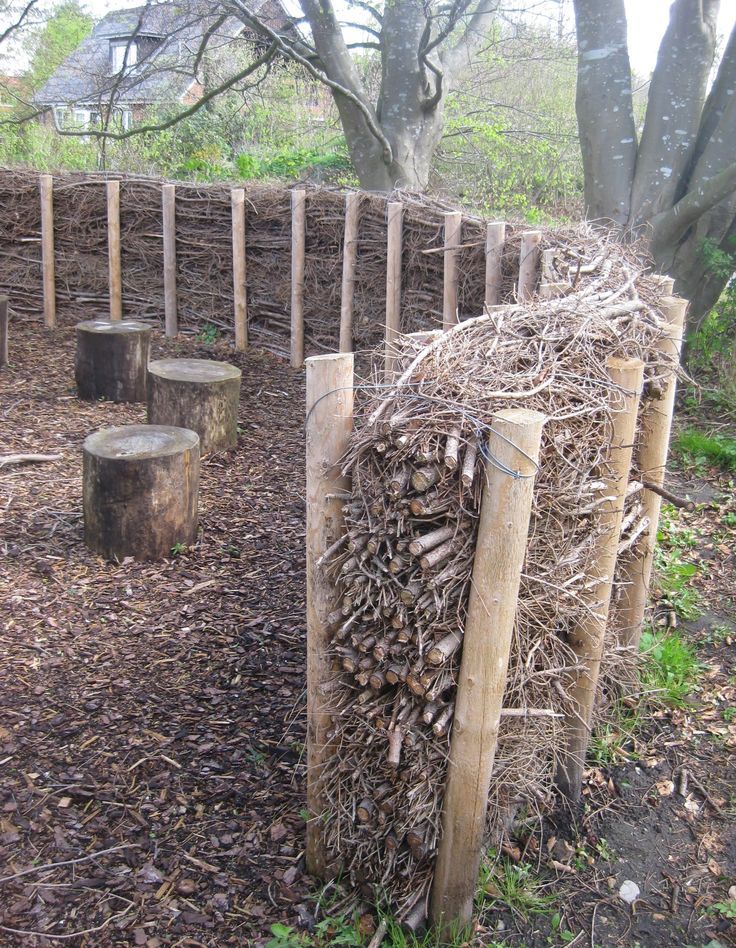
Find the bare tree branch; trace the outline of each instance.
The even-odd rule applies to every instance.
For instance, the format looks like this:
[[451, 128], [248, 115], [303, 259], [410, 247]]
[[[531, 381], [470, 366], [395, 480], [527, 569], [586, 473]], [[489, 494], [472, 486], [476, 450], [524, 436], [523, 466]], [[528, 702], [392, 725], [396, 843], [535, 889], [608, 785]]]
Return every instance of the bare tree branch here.
[[[278, 33], [262, 21], [240, 0], [229, 0], [233, 7], [237, 9], [246, 22], [256, 25], [270, 36], [282, 54], [303, 66], [310, 75], [350, 102], [362, 115], [369, 130], [382, 147], [385, 161], [388, 165], [392, 161], [393, 153], [391, 145], [376, 120], [374, 111], [365, 99], [341, 31], [329, 0], [322, 0], [319, 11], [313, 11], [312, 17], [308, 4], [309, 0], [303, 0], [303, 5], [312, 29], [316, 33], [315, 23], [320, 24], [334, 45], [336, 53], [344, 49], [344, 56], [351, 64], [350, 76], [352, 88], [328, 76], [326, 72], [313, 65], [307, 58], [303, 56]], [[319, 41], [316, 48], [319, 54]]]
[[2, 44], [16, 31], [22, 27], [27, 20], [31, 12], [38, 2], [38, 0], [30, 0], [19, 14], [15, 22], [11, 23], [0, 35], [0, 44]]
[[203, 106], [227, 91], [262, 67], [269, 64], [274, 58], [277, 51], [276, 44], [271, 44], [267, 51], [248, 66], [231, 76], [226, 80], [209, 90], [192, 105], [161, 122], [141, 125], [131, 129], [115, 132], [104, 129], [91, 128], [83, 130], [59, 130], [60, 134], [71, 137], [94, 137], [99, 139], [122, 140], [149, 132], [161, 131], [169, 128], [200, 110]]
[[193, 75], [196, 77], [198, 75], [201, 64], [210, 40], [214, 37], [215, 33], [223, 26], [227, 19], [227, 15], [220, 15], [208, 28], [204, 34], [195, 58], [192, 68]]
[[371, 15], [375, 18], [379, 25], [383, 25], [383, 15], [371, 4], [362, 0], [347, 0], [348, 6], [355, 7], [366, 10]]
[[441, 58], [446, 69], [453, 73], [457, 72], [463, 64], [468, 62], [473, 55], [480, 49], [487, 35], [499, 6], [499, 0], [480, 0], [470, 16], [461, 38], [448, 50], [444, 52]]
[[712, 208], [736, 191], [736, 161], [712, 178], [702, 181], [690, 191], [672, 208], [653, 217], [651, 223], [653, 230], [652, 242], [654, 247], [660, 244], [669, 244], [677, 242], [695, 222]]

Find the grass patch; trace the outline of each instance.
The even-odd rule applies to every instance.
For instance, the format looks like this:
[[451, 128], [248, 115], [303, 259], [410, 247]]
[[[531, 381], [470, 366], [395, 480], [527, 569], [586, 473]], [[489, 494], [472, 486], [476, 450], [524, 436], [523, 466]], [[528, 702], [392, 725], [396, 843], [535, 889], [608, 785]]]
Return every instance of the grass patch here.
[[655, 551], [654, 564], [657, 585], [665, 602], [684, 620], [693, 620], [701, 614], [700, 595], [690, 582], [698, 571], [697, 565], [684, 561], [677, 550], [668, 550], [658, 546]]
[[690, 427], [676, 436], [673, 446], [675, 451], [682, 459], [685, 464], [696, 468], [717, 467], [725, 471], [736, 471], [736, 439], [720, 435], [708, 435]]
[[703, 667], [697, 659], [694, 647], [685, 641], [676, 631], [656, 632], [646, 630], [642, 636], [640, 649], [642, 654], [640, 677], [643, 689], [648, 693], [647, 698], [655, 703], [659, 703], [671, 707], [681, 707], [697, 685]]
[[642, 724], [640, 714], [627, 708], [618, 702], [614, 707], [614, 718], [596, 728], [591, 738], [588, 751], [588, 763], [593, 766], [606, 767], [617, 764], [623, 760], [637, 760], [635, 734]]
[[655, 582], [667, 606], [675, 611], [682, 619], [689, 620], [697, 618], [700, 613], [700, 595], [691, 582], [698, 572], [698, 568], [695, 564], [683, 559], [683, 555], [697, 546], [699, 532], [680, 522], [680, 512], [672, 505], [666, 504], [662, 507], [654, 559]]
[[546, 893], [547, 885], [536, 877], [534, 867], [527, 864], [518, 864], [506, 859], [497, 859], [492, 851], [488, 859], [481, 868], [477, 900], [490, 900], [499, 907], [504, 907], [521, 920], [527, 921], [533, 916], [550, 914], [554, 911], [557, 901], [556, 895]]

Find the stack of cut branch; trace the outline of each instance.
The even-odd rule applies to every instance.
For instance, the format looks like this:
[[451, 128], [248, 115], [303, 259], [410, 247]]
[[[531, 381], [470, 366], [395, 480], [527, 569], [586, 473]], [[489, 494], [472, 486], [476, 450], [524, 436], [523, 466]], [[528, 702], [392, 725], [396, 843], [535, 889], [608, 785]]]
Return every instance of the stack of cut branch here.
[[[518, 805], [541, 808], [551, 800], [552, 779], [563, 739], [561, 719], [571, 708], [567, 693], [576, 659], [567, 641], [588, 607], [583, 597], [591, 575], [591, 552], [599, 530], [597, 513], [611, 427], [611, 384], [604, 367], [609, 356], [639, 357], [648, 362], [649, 376], [656, 377], [665, 368], [655, 361], [655, 344], [663, 332], [656, 286], [641, 275], [636, 255], [585, 232], [577, 247], [571, 237], [557, 249], [555, 263], [570, 287], [563, 298], [514, 306], [464, 322], [429, 341], [404, 338], [403, 373], [391, 388], [379, 387], [367, 402], [344, 464], [352, 476], [352, 495], [345, 505], [345, 533], [326, 558], [326, 568], [341, 592], [340, 608], [330, 617], [335, 674], [332, 736], [338, 757], [325, 777], [331, 808], [326, 821], [326, 839], [358, 886], [370, 887], [374, 896], [387, 893], [400, 915], [413, 914], [431, 885], [456, 687], [474, 554], [488, 433], [494, 411], [515, 406], [539, 410], [549, 417], [545, 427], [492, 786], [488, 831], [500, 832]], [[632, 550], [643, 530], [638, 506], [639, 480], [630, 485], [622, 544]]]

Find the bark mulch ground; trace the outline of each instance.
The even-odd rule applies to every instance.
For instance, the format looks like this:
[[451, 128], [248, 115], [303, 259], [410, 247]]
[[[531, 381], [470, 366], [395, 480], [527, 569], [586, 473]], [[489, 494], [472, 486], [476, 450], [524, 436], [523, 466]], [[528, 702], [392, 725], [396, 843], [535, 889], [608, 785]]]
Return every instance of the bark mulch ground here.
[[71, 944], [206, 945], [253, 944], [274, 920], [294, 919], [306, 913], [307, 880], [302, 876], [304, 763], [303, 375], [272, 356], [190, 341], [154, 344], [154, 353], [228, 360], [243, 368], [238, 449], [202, 460], [200, 536], [194, 549], [155, 564], [109, 563], [86, 550], [81, 537], [81, 441], [99, 427], [145, 421], [145, 407], [79, 402], [73, 390], [74, 331], [13, 327], [12, 364], [0, 373], [0, 452], [59, 454], [57, 462], [0, 468], [0, 822], [0, 944], [57, 944], [30, 932], [61, 936]]
[[[313, 925], [315, 892], [303, 872], [304, 739], [303, 376], [276, 358], [253, 351], [239, 357], [226, 345], [156, 340], [154, 353], [236, 361], [244, 370], [238, 448], [203, 461], [198, 544], [191, 550], [156, 564], [108, 563], [87, 551], [81, 539], [81, 442], [97, 427], [144, 421], [144, 407], [80, 402], [73, 393], [74, 332], [13, 327], [12, 365], [0, 373], [0, 452], [60, 454], [50, 463], [0, 469], [0, 946], [85, 945], [196, 946], [264, 945], [274, 922], [293, 926], [292, 945], [356, 944], [327, 934], [305, 935]], [[711, 946], [736, 944], [736, 763], [736, 583], [734, 579], [736, 493], [732, 479], [711, 471], [672, 486], [704, 503], [677, 516], [685, 561], [698, 565], [692, 580], [704, 615], [680, 627], [702, 664], [696, 688], [682, 707], [658, 710], [631, 736], [624, 721], [608, 735], [607, 751], [586, 771], [585, 814], [575, 834], [568, 826], [519, 821], [486, 885], [472, 945]], [[630, 908], [617, 894], [626, 879], [638, 883], [642, 897]], [[669, 624], [672, 608], [661, 598], [654, 621]]]

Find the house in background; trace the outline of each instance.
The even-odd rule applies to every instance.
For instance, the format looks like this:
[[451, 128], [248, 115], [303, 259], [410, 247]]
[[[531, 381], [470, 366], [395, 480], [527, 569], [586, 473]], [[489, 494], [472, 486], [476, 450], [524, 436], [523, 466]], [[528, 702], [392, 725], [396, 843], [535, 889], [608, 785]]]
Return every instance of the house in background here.
[[[147, 111], [154, 107], [194, 104], [204, 93], [206, 81], [204, 76], [205, 62], [231, 54], [235, 47], [255, 40], [235, 17], [213, 17], [206, 3], [170, 3], [166, 2], [111, 12], [98, 22], [92, 32], [64, 62], [35, 95], [35, 104], [41, 113], [43, 123], [58, 129], [85, 129], [115, 117], [125, 130], [144, 119]], [[257, 0], [252, 6], [274, 29], [282, 29], [291, 21], [278, 0]], [[202, 42], [206, 40], [206, 54], [202, 55]]]

